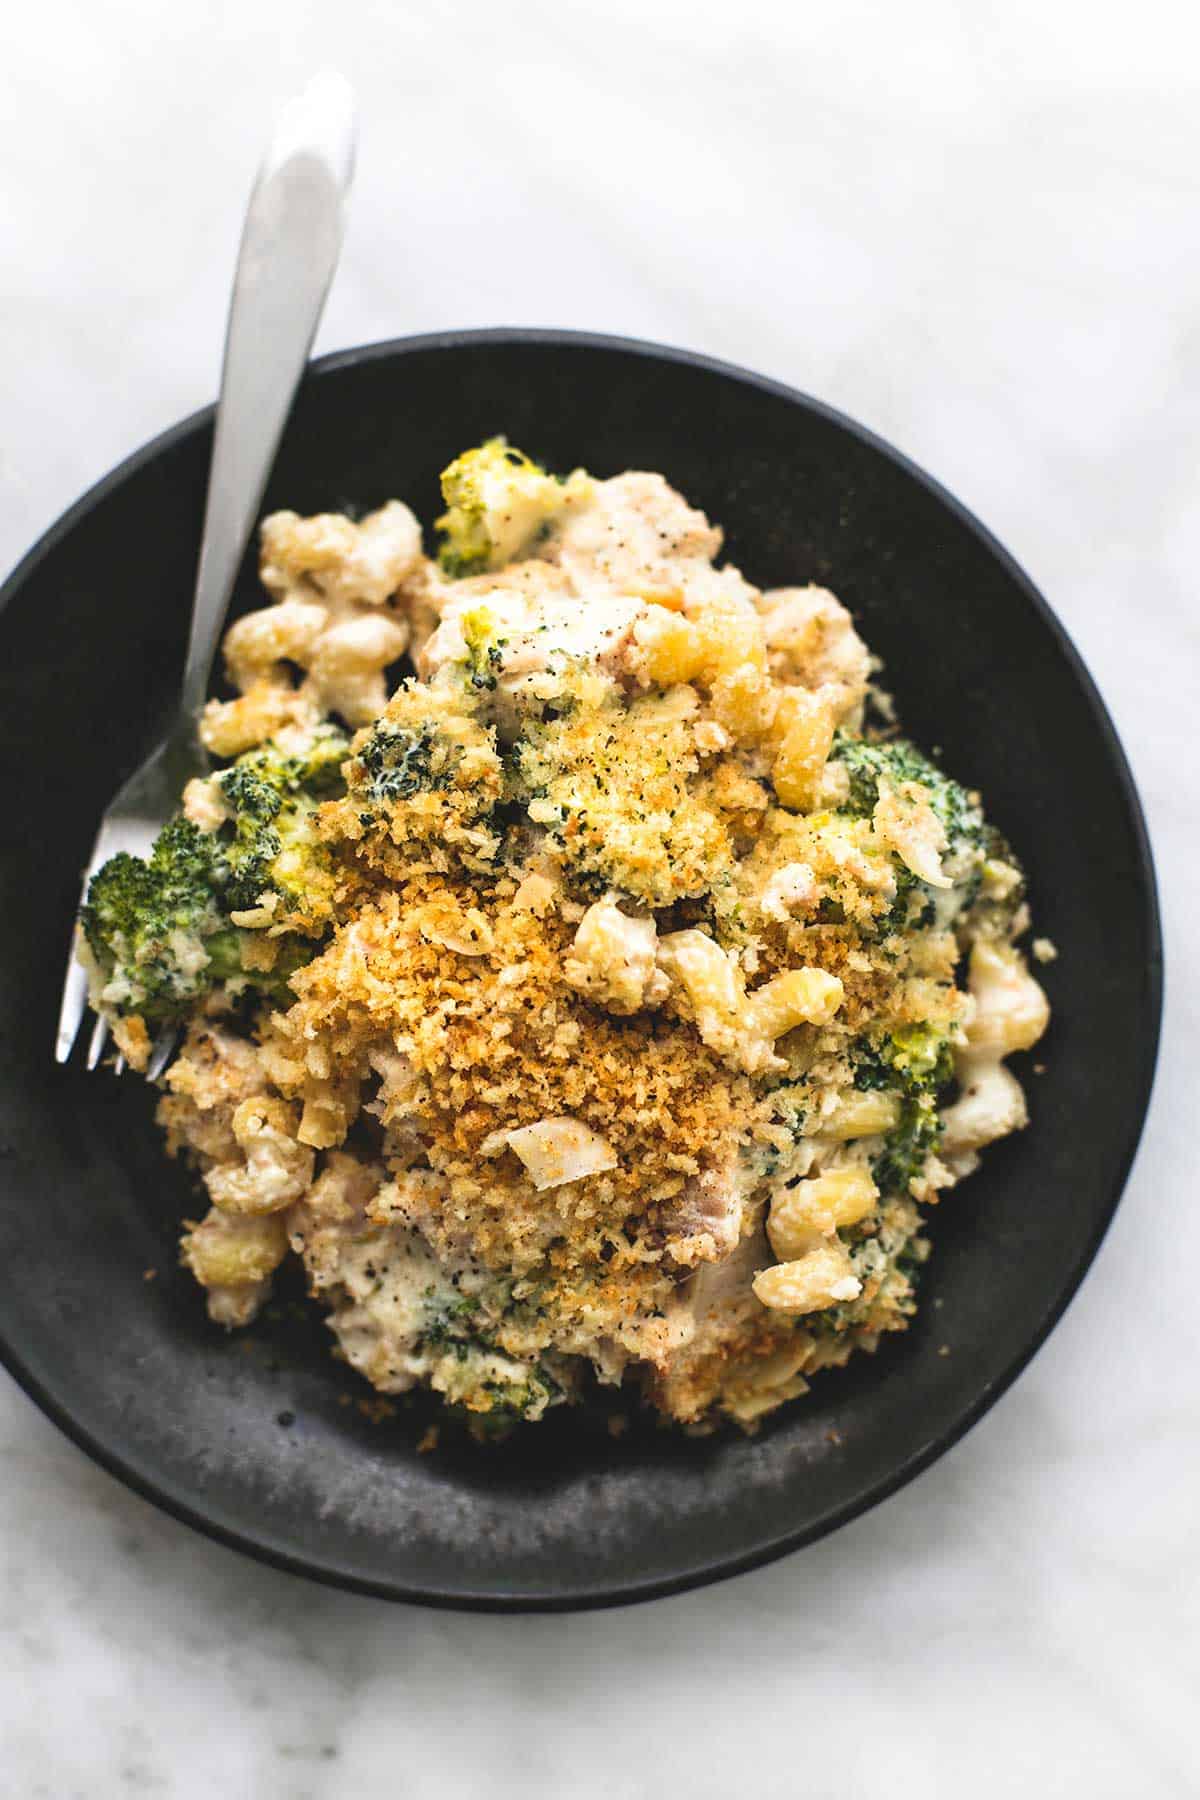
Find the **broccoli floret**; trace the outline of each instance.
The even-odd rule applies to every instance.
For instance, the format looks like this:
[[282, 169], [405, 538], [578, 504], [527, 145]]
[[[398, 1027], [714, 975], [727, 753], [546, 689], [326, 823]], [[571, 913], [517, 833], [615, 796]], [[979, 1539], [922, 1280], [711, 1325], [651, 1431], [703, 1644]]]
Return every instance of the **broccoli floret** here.
[[349, 792], [340, 809], [347, 835], [362, 847], [359, 853], [370, 863], [388, 870], [391, 848], [413, 841], [435, 842], [474, 867], [489, 860], [500, 842], [486, 824], [501, 796], [504, 772], [492, 729], [480, 725], [473, 712], [474, 695], [445, 689], [432, 691], [407, 683], [397, 691], [383, 716], [359, 735], [348, 768]]
[[829, 758], [847, 769], [850, 790], [841, 810], [855, 817], [870, 818], [878, 801], [881, 780], [897, 789], [909, 782], [919, 783], [928, 793], [929, 805], [945, 829], [947, 843], [941, 867], [954, 884], [953, 893], [943, 900], [899, 860], [895, 860], [896, 897], [879, 924], [881, 934], [940, 922], [945, 924], [978, 894], [985, 862], [994, 851], [997, 834], [986, 824], [978, 799], [942, 771], [930, 758], [905, 739], [874, 743], [837, 730]]
[[328, 850], [313, 835], [313, 817], [320, 802], [344, 791], [341, 767], [349, 753], [348, 739], [333, 727], [321, 727], [299, 751], [286, 751], [272, 742], [245, 755], [215, 778], [232, 817], [219, 833], [224, 866], [223, 894], [230, 910], [253, 908], [264, 893], [277, 893], [295, 919], [319, 925], [326, 915], [332, 863]]
[[804, 1328], [818, 1335], [837, 1334], [863, 1325], [870, 1330], [881, 1308], [892, 1316], [892, 1326], [916, 1312], [916, 1288], [920, 1273], [929, 1252], [929, 1241], [921, 1236], [919, 1214], [910, 1199], [893, 1199], [885, 1204], [871, 1231], [855, 1236], [853, 1231], [840, 1233], [855, 1274], [862, 1285], [862, 1293], [853, 1300], [808, 1316]]
[[965, 941], [979, 937], [1007, 941], [1019, 932], [1018, 918], [1026, 895], [1026, 881], [1020, 862], [1003, 836], [996, 828], [989, 826], [985, 830], [983, 858], [969, 897], [969, 912], [961, 922]]
[[343, 765], [350, 749], [346, 735], [332, 724], [326, 723], [315, 728], [299, 747], [286, 748], [272, 741], [238, 760], [252, 760], [260, 775], [286, 796], [304, 796], [317, 802], [344, 793]]
[[547, 1407], [564, 1398], [567, 1389], [543, 1360], [520, 1364], [507, 1355], [480, 1322], [481, 1302], [475, 1297], [456, 1293], [451, 1296], [432, 1287], [426, 1291], [427, 1310], [419, 1347], [452, 1357], [459, 1367], [439, 1368], [434, 1384], [469, 1420], [474, 1431], [484, 1430], [489, 1435], [502, 1435], [523, 1419], [539, 1420]]
[[872, 1161], [872, 1175], [882, 1195], [909, 1193], [912, 1181], [920, 1177], [930, 1154], [936, 1149], [942, 1130], [935, 1091], [927, 1089], [906, 1095], [900, 1101], [900, 1120], [887, 1137], [882, 1152]]
[[526, 1380], [506, 1383], [485, 1382], [481, 1390], [492, 1403], [485, 1411], [472, 1411], [469, 1423], [475, 1435], [488, 1438], [504, 1437], [519, 1423], [539, 1420], [550, 1406], [566, 1398], [566, 1390], [540, 1362]]
[[448, 786], [454, 767], [454, 759], [440, 758], [436, 767], [434, 753], [440, 737], [433, 720], [412, 727], [383, 720], [376, 725], [356, 753], [363, 774], [355, 781], [355, 793], [376, 803], [407, 799], [422, 791], [435, 791]]
[[122, 852], [108, 861], [93, 877], [80, 921], [91, 953], [104, 978], [104, 1000], [114, 1011], [159, 1020], [184, 1010], [215, 983], [238, 969], [238, 934], [226, 917], [220, 902], [220, 865], [213, 840], [188, 820], [178, 817], [164, 828], [146, 861]]
[[[327, 890], [332, 884], [330, 857], [311, 829], [317, 802], [341, 788], [340, 766], [349, 751], [345, 737], [324, 727], [297, 753], [271, 745], [248, 753], [214, 778], [229, 815], [217, 829], [208, 833], [182, 815], [167, 823], [146, 860], [123, 853], [109, 860], [94, 876], [80, 920], [100, 981], [99, 1003], [110, 1013], [141, 1016], [156, 1025], [185, 1012], [220, 982], [282, 994], [288, 976], [311, 957], [328, 920]], [[246, 970], [242, 967], [241, 944], [251, 934], [234, 925], [229, 914], [256, 906], [264, 894], [278, 894], [293, 932], [276, 940], [277, 954], [271, 969]]]
[[282, 839], [274, 824], [284, 805], [281, 793], [247, 764], [235, 765], [218, 779], [226, 803], [232, 810], [230, 829], [220, 841], [224, 868], [224, 892], [230, 908], [252, 908], [260, 895], [269, 885], [270, 870], [282, 847]]
[[460, 628], [466, 649], [465, 673], [470, 686], [476, 690], [492, 692], [496, 689], [504, 660], [503, 653], [509, 642], [509, 638], [497, 636], [494, 616], [486, 606], [480, 605], [464, 611], [460, 617]]
[[855, 816], [870, 817], [878, 800], [880, 779], [887, 780], [895, 789], [907, 782], [920, 783], [928, 792], [930, 805], [946, 829], [949, 857], [962, 848], [982, 849], [987, 828], [978, 801], [910, 742], [901, 738], [875, 744], [840, 730], [836, 732], [829, 759], [846, 767], [850, 781], [849, 795], [843, 809]]
[[447, 510], [435, 523], [445, 538], [439, 552], [440, 565], [454, 577], [495, 569], [527, 553], [553, 519], [589, 489], [589, 479], [579, 470], [562, 482], [498, 436], [456, 458], [441, 474], [441, 487]]
[[422, 1330], [422, 1343], [427, 1346], [452, 1349], [460, 1358], [466, 1355], [472, 1342], [469, 1321], [480, 1311], [480, 1302], [477, 1297], [458, 1294], [448, 1295], [431, 1286], [425, 1290], [425, 1320]]
[[941, 1135], [938, 1096], [953, 1078], [953, 1055], [947, 1030], [928, 1023], [905, 1027], [892, 1034], [877, 1035], [860, 1040], [854, 1051], [854, 1086], [860, 1090], [893, 1092], [899, 1100], [899, 1118], [872, 1164], [872, 1173], [881, 1194], [908, 1194], [910, 1182], [921, 1174], [926, 1160]]
[[896, 1033], [880, 1035], [860, 1040], [855, 1055], [854, 1085], [861, 1090], [899, 1090], [914, 1094], [928, 1088], [936, 1090], [948, 1083], [953, 1077], [953, 1058], [948, 1033], [940, 1027], [927, 1023], [900, 1028]]

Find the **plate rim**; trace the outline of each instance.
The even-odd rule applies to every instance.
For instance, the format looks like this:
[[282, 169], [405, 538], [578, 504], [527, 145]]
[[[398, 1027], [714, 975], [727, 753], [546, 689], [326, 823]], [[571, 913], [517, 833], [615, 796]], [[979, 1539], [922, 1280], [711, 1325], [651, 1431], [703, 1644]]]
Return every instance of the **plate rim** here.
[[[332, 351], [308, 363], [300, 389], [349, 367], [415, 352], [519, 346], [608, 351], [682, 365], [771, 394], [836, 426], [895, 465], [982, 543], [1028, 600], [1062, 653], [1110, 758], [1134, 836], [1136, 885], [1144, 908], [1147, 940], [1144, 970], [1150, 1003], [1143, 1021], [1139, 1074], [1130, 1130], [1096, 1224], [1043, 1318], [1019, 1351], [955, 1418], [873, 1486], [810, 1522], [742, 1551], [709, 1559], [670, 1576], [584, 1585], [557, 1594], [498, 1589], [442, 1589], [363, 1575], [343, 1560], [297, 1554], [266, 1527], [255, 1537], [202, 1508], [189, 1490], [148, 1473], [136, 1454], [104, 1441], [80, 1423], [30, 1367], [0, 1320], [0, 1361], [35, 1405], [90, 1459], [139, 1495], [195, 1531], [268, 1565], [339, 1590], [444, 1610], [497, 1613], [564, 1613], [629, 1605], [667, 1596], [743, 1574], [809, 1545], [882, 1503], [957, 1444], [1023, 1373], [1076, 1296], [1105, 1238], [1123, 1196], [1144, 1132], [1153, 1092], [1162, 1029], [1164, 970], [1162, 925], [1154, 858], [1144, 810], [1120, 735], [1087, 665], [1062, 622], [1022, 566], [974, 513], [931, 474], [871, 428], [803, 390], [731, 362], [678, 346], [586, 330], [508, 326], [445, 330], [384, 339]], [[212, 426], [216, 408], [210, 404], [192, 411], [120, 460], [61, 513], [12, 567], [0, 588], [0, 613], [81, 519], [123, 482], [188, 436]]]

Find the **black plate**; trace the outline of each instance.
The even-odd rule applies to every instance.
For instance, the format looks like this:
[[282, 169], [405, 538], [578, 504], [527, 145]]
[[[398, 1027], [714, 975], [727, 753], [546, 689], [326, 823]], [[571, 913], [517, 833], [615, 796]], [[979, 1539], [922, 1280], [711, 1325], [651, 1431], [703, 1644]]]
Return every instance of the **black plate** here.
[[[141, 1492], [220, 1539], [294, 1570], [378, 1594], [467, 1607], [560, 1608], [640, 1599], [730, 1574], [813, 1540], [893, 1491], [957, 1439], [1013, 1379], [1066, 1306], [1112, 1217], [1137, 1142], [1152, 1079], [1160, 1013], [1161, 954], [1151, 860], [1131, 777], [1103, 705], [1059, 624], [1016, 565], [956, 502], [880, 441], [834, 412], [775, 384], [696, 357], [615, 340], [536, 332], [446, 334], [327, 357], [307, 377], [266, 500], [305, 512], [404, 497], [428, 520], [437, 506], [436, 472], [461, 448], [499, 430], [559, 468], [656, 468], [726, 527], [728, 553], [758, 584], [825, 582], [849, 605], [886, 667], [908, 730], [983, 792], [1030, 868], [1038, 928], [1062, 948], [1046, 979], [1056, 1016], [1031, 1088], [1032, 1128], [988, 1153], [983, 1171], [939, 1210], [921, 1317], [912, 1332], [817, 1386], [751, 1440], [733, 1432], [695, 1441], [637, 1420], [617, 1439], [601, 1417], [556, 1417], [495, 1449], [457, 1440], [420, 1457], [416, 1411], [373, 1423], [355, 1404], [369, 1391], [330, 1359], [326, 1330], [292, 1297], [249, 1335], [227, 1337], [207, 1324], [198, 1288], [176, 1268], [177, 1221], [198, 1205], [185, 1176], [162, 1159], [143, 1082], [55, 1068], [49, 1053], [76, 881], [100, 808], [140, 756], [181, 665], [211, 434], [210, 411], [182, 423], [115, 470], [50, 532], [6, 585], [0, 629], [0, 739], [7, 755], [0, 927], [0, 1322], [5, 1360], [26, 1389], [82, 1447]], [[257, 603], [250, 558], [235, 603]]]

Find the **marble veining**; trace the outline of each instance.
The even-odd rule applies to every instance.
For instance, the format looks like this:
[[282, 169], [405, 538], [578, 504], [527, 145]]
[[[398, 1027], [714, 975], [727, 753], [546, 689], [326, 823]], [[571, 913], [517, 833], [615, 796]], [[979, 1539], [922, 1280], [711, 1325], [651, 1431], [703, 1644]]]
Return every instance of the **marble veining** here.
[[726, 9], [669, 1], [424, 7], [269, 0], [235, 10], [44, 0], [23, 13], [6, 55], [0, 563], [11, 564], [74, 497], [130, 449], [212, 395], [239, 215], [271, 105], [329, 56], [358, 84], [365, 127], [351, 230], [319, 348], [450, 325], [561, 323], [670, 340], [753, 365], [828, 399], [894, 439], [975, 508], [1045, 588], [1090, 663], [1124, 736], [1150, 813], [1172, 952], [1165, 1046], [1149, 1131], [1122, 1210], [1084, 1290], [1030, 1371], [963, 1444], [903, 1493], [820, 1546], [717, 1588], [630, 1611], [566, 1619], [444, 1616], [328, 1592], [254, 1565], [174, 1524], [94, 1467], [0, 1378], [0, 1792], [20, 1800], [228, 1794], [297, 1800], [383, 1795], [729, 1796], [737, 1793], [1107, 1800], [1200, 1794], [1194, 1715], [1197, 1633], [1195, 1298], [1185, 1244], [1197, 1187], [1191, 1132], [1200, 988], [1186, 896], [1199, 877], [1192, 722], [1200, 683], [1194, 397], [1200, 384], [1200, 25], [1181, 0], [1120, 9], [1073, 0], [804, 7], [761, 0]]

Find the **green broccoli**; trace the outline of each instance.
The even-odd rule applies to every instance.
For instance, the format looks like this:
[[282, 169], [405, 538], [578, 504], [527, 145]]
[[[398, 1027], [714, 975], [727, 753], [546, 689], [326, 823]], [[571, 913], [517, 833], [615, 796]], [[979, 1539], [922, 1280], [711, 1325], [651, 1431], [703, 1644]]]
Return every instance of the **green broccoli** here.
[[465, 674], [470, 686], [477, 691], [491, 692], [496, 689], [504, 661], [504, 651], [509, 642], [509, 638], [497, 635], [494, 616], [487, 606], [479, 605], [466, 610], [460, 615], [459, 624], [466, 649]]
[[868, 1231], [845, 1230], [840, 1233], [856, 1277], [862, 1284], [862, 1293], [854, 1299], [805, 1317], [805, 1329], [817, 1335], [837, 1334], [863, 1325], [870, 1330], [881, 1309], [892, 1316], [891, 1329], [916, 1312], [916, 1286], [930, 1247], [928, 1240], [921, 1236], [919, 1214], [911, 1199], [895, 1198], [884, 1203], [876, 1224]]
[[458, 759], [440, 743], [436, 722], [429, 720], [413, 726], [396, 723], [386, 718], [376, 723], [356, 753], [362, 773], [355, 780], [355, 794], [376, 803], [407, 799], [422, 791], [435, 791], [449, 785]]
[[[317, 802], [342, 788], [340, 767], [349, 750], [344, 735], [322, 727], [302, 750], [293, 754], [271, 744], [250, 752], [213, 778], [228, 815], [214, 831], [205, 831], [182, 815], [168, 822], [145, 860], [121, 852], [93, 876], [80, 921], [100, 982], [100, 1002], [109, 1013], [143, 1016], [151, 1026], [182, 1015], [219, 983], [282, 993], [287, 977], [312, 956], [329, 919], [330, 857], [311, 829]], [[277, 941], [279, 952], [271, 969], [243, 969], [240, 945], [251, 933], [236, 926], [229, 915], [254, 906], [271, 893], [281, 899], [293, 931]]]
[[963, 922], [968, 937], [1007, 941], [1020, 932], [1016, 921], [1026, 895], [1026, 880], [1020, 862], [1002, 834], [994, 827], [988, 826], [985, 832], [984, 853], [981, 865], [968, 897], [969, 914]]
[[896, 858], [896, 898], [878, 924], [881, 934], [950, 921], [976, 899], [986, 861], [994, 855], [999, 836], [986, 823], [977, 798], [950, 777], [912, 743], [902, 739], [874, 743], [838, 729], [830, 754], [830, 761], [847, 769], [850, 791], [840, 810], [856, 817], [870, 818], [878, 801], [880, 781], [887, 781], [894, 789], [911, 782], [920, 784], [927, 792], [930, 807], [943, 826], [947, 842], [941, 859], [943, 870], [954, 885], [943, 898]]
[[920, 1176], [929, 1153], [935, 1149], [941, 1133], [938, 1097], [954, 1077], [953, 1056], [949, 1034], [944, 1028], [928, 1023], [904, 1027], [892, 1034], [875, 1035], [859, 1040], [854, 1052], [854, 1086], [860, 1090], [879, 1090], [894, 1093], [899, 1101], [899, 1117], [872, 1166], [872, 1174], [882, 1194], [908, 1194], [911, 1181]]
[[445, 688], [431, 690], [407, 682], [395, 693], [384, 714], [358, 736], [347, 768], [348, 792], [338, 811], [347, 833], [356, 843], [356, 853], [370, 865], [390, 873], [393, 847], [424, 840], [473, 868], [489, 867], [501, 841], [488, 823], [503, 791], [504, 771], [493, 729], [480, 724], [474, 713], [475, 695]]
[[346, 737], [332, 726], [321, 726], [301, 750], [288, 753], [272, 742], [246, 754], [214, 778], [232, 817], [218, 834], [223, 867], [222, 891], [229, 910], [254, 908], [263, 892], [278, 894], [292, 914], [319, 922], [325, 917], [332, 864], [328, 850], [314, 837], [313, 820], [319, 802], [345, 792], [341, 768], [350, 751]]
[[910, 1193], [912, 1181], [920, 1177], [930, 1154], [936, 1149], [942, 1130], [935, 1090], [926, 1090], [905, 1094], [901, 1100], [899, 1121], [887, 1137], [882, 1150], [872, 1163], [872, 1175], [882, 1195]]
[[546, 1361], [518, 1362], [501, 1349], [480, 1322], [481, 1301], [473, 1296], [443, 1293], [432, 1287], [426, 1290], [427, 1311], [418, 1347], [434, 1351], [441, 1359], [451, 1355], [458, 1366], [439, 1369], [436, 1386], [452, 1404], [461, 1409], [474, 1430], [501, 1436], [522, 1420], [538, 1420], [549, 1406], [567, 1397], [566, 1387]]
[[498, 436], [456, 458], [441, 474], [441, 486], [447, 510], [435, 523], [445, 537], [438, 556], [442, 569], [456, 577], [494, 569], [528, 553], [543, 532], [568, 504], [589, 492], [590, 478], [578, 470], [562, 482]]
[[472, 1342], [469, 1323], [480, 1310], [480, 1299], [456, 1292], [446, 1293], [431, 1285], [424, 1290], [425, 1315], [421, 1333], [421, 1344], [431, 1347], [452, 1349], [460, 1358], [465, 1356]]
[[475, 1435], [495, 1438], [506, 1436], [518, 1423], [539, 1421], [549, 1407], [568, 1398], [567, 1391], [543, 1363], [538, 1363], [526, 1380], [506, 1382], [485, 1381], [481, 1390], [492, 1403], [485, 1411], [471, 1413], [468, 1421]]
[[870, 817], [878, 800], [880, 780], [887, 780], [895, 789], [908, 782], [917, 782], [928, 791], [930, 805], [945, 829], [948, 842], [947, 859], [953, 859], [963, 851], [982, 852], [987, 829], [978, 800], [911, 743], [901, 738], [875, 744], [840, 730], [836, 732], [829, 759], [846, 767], [850, 781], [849, 797], [843, 809], [856, 816]]
[[927, 1088], [939, 1089], [953, 1078], [953, 1059], [949, 1036], [945, 1029], [928, 1023], [899, 1028], [895, 1033], [859, 1039], [855, 1053], [854, 1085], [861, 1090], [896, 1090], [916, 1095]]
[[221, 905], [220, 864], [211, 838], [182, 816], [165, 826], [146, 861], [123, 852], [106, 862], [92, 879], [80, 920], [91, 955], [104, 978], [104, 1005], [119, 1014], [142, 1014], [150, 1021], [159, 1021], [186, 1009], [215, 983], [239, 971], [238, 932], [229, 921]]

